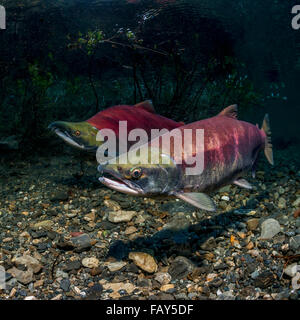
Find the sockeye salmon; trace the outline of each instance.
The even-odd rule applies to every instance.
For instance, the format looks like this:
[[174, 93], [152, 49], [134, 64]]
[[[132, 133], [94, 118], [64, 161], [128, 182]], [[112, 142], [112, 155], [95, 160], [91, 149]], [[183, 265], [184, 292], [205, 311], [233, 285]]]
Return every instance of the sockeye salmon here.
[[[251, 185], [243, 177], [250, 169], [255, 177], [255, 167], [259, 152], [263, 150], [269, 162], [273, 165], [273, 155], [271, 141], [271, 135], [268, 115], [265, 116], [261, 130], [258, 126], [237, 119], [237, 106], [233, 105], [228, 107], [216, 116], [182, 126], [152, 140], [139, 148], [139, 151], [133, 150], [114, 159], [105, 164], [99, 164], [98, 169], [101, 174], [98, 181], [111, 188], [128, 194], [146, 197], [154, 197], [159, 196], [179, 198], [199, 208], [215, 212], [215, 204], [208, 194], [226, 185], [233, 183], [241, 187], [252, 189]], [[187, 146], [182, 147], [183, 156], [175, 150], [179, 145], [174, 145], [175, 140], [170, 139], [170, 149], [162, 143], [163, 139], [184, 135], [189, 129], [192, 133], [193, 139], [189, 140]], [[187, 174], [188, 163], [191, 158], [197, 156], [197, 152], [203, 153], [203, 170], [197, 174]], [[196, 129], [202, 129], [204, 134], [202, 148], [198, 152], [195, 144]], [[157, 155], [159, 160], [155, 165], [148, 162], [138, 163], [141, 158], [149, 160], [153, 155]], [[180, 162], [180, 155], [185, 160]]]
[[147, 100], [133, 106], [129, 105], [121, 105], [113, 106], [97, 113], [97, 114], [85, 121], [79, 122], [73, 122], [57, 121], [50, 124], [48, 128], [52, 130], [67, 143], [79, 149], [95, 152], [102, 143], [101, 141], [97, 141], [96, 138], [98, 131], [102, 129], [111, 129], [116, 133], [116, 137], [119, 138], [119, 121], [127, 121], [127, 130], [129, 131], [137, 128], [145, 130], [149, 138], [151, 137], [151, 129], [164, 129], [171, 130], [183, 125], [183, 122], [177, 122], [156, 113], [151, 101]]

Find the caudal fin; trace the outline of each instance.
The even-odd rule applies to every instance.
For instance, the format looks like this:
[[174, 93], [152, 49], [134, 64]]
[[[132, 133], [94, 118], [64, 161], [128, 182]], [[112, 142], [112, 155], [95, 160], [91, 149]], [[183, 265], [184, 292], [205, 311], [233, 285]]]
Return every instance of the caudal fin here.
[[273, 154], [271, 139], [271, 132], [270, 127], [269, 118], [268, 114], [266, 114], [263, 121], [261, 130], [262, 129], [266, 135], [265, 145], [264, 150], [265, 155], [268, 161], [271, 165], [274, 165]]

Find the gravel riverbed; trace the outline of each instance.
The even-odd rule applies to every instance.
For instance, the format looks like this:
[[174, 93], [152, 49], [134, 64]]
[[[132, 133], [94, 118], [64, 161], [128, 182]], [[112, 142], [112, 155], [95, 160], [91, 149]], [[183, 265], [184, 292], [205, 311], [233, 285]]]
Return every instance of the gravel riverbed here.
[[83, 173], [76, 157], [69, 155], [2, 161], [0, 171], [0, 271], [5, 270], [5, 285], [0, 283], [0, 299], [32, 300], [103, 299], [138, 299], [245, 300], [280, 300], [287, 299], [300, 300], [300, 175], [298, 158], [293, 156], [300, 149], [295, 147], [275, 152], [275, 167], [268, 166], [264, 160], [260, 161], [256, 178], [246, 178], [254, 186], [253, 190], [245, 190], [233, 185], [225, 187], [212, 195], [217, 205], [217, 213], [208, 213], [176, 200], [156, 200], [132, 197], [107, 189], [98, 182], [96, 164], [91, 160], [84, 161]]

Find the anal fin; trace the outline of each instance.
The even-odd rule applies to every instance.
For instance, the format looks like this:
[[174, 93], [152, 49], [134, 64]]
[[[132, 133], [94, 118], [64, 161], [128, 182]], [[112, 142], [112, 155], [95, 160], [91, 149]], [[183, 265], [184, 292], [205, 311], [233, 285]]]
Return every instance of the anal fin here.
[[214, 201], [207, 195], [203, 193], [179, 193], [175, 196], [186, 202], [198, 208], [209, 211], [216, 211], [216, 209]]
[[251, 184], [249, 182], [242, 178], [235, 180], [233, 183], [238, 186], [243, 187], [241, 188], [251, 189], [253, 188]]

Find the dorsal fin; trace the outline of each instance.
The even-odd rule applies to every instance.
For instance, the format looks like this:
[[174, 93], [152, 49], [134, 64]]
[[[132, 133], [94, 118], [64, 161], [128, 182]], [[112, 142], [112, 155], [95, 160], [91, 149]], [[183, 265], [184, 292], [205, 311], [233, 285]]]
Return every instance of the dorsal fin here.
[[156, 113], [153, 105], [151, 100], [148, 100], [144, 101], [134, 105], [134, 107], [142, 108], [143, 109], [151, 113]]
[[235, 104], [233, 105], [231, 105], [227, 107], [218, 114], [218, 115], [222, 116], [226, 116], [234, 119], [237, 119], [238, 106]]

